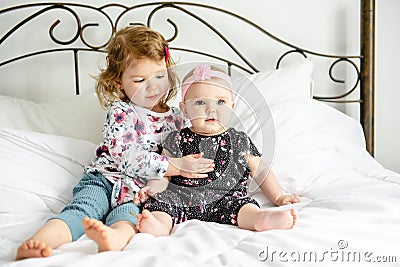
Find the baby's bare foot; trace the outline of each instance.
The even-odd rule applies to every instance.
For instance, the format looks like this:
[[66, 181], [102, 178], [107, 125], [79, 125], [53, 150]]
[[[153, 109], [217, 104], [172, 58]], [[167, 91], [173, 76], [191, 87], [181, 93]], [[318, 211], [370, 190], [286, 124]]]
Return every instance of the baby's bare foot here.
[[256, 231], [263, 231], [275, 229], [291, 229], [295, 225], [297, 218], [296, 210], [292, 209], [290, 210], [274, 211], [270, 211], [264, 210], [260, 212], [256, 222], [255, 227]]
[[137, 222], [137, 229], [142, 233], [149, 233], [155, 236], [165, 236], [169, 235], [170, 231], [167, 226], [160, 222], [151, 212], [147, 210], [143, 210], [141, 214], [139, 214]]
[[99, 252], [108, 251], [116, 251], [121, 250], [126, 246], [127, 242], [126, 238], [120, 236], [120, 234], [114, 229], [110, 227], [105, 225], [101, 221], [95, 220], [97, 219], [83, 218], [82, 222], [86, 236], [91, 239], [97, 243]]
[[19, 260], [27, 258], [47, 257], [52, 255], [52, 248], [48, 247], [44, 242], [36, 240], [28, 240], [21, 244], [17, 251], [16, 260]]

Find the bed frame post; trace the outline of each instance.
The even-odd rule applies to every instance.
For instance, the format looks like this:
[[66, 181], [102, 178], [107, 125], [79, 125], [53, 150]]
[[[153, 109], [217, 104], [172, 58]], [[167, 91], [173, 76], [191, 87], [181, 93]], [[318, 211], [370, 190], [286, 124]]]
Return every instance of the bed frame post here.
[[360, 120], [364, 131], [366, 142], [366, 147], [370, 154], [374, 157], [374, 67], [375, 35], [375, 0], [361, 0], [360, 27], [360, 46], [362, 58], [361, 57], [360, 71], [361, 69], [360, 78], [361, 85], [360, 100], [361, 98]]

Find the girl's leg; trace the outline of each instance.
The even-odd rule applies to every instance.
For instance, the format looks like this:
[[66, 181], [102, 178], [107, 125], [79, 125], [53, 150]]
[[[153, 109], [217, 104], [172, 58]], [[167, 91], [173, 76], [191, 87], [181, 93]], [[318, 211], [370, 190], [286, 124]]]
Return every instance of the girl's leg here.
[[58, 219], [54, 219], [49, 221], [41, 228], [29, 239], [21, 244], [17, 251], [16, 260], [27, 258], [38, 257], [47, 257], [52, 255], [52, 248], [56, 248], [61, 245], [72, 241], [72, 236], [68, 226], [64, 221]]
[[170, 215], [165, 212], [161, 211], [153, 211], [151, 212], [147, 210], [143, 210], [139, 217], [137, 225], [137, 229], [142, 233], [149, 233], [155, 236], [168, 236], [170, 233], [173, 226], [172, 219]]
[[249, 203], [241, 207], [238, 214], [238, 218], [237, 222], [239, 227], [243, 229], [251, 230], [256, 231], [263, 231], [275, 229], [291, 229], [294, 225], [296, 221], [297, 217], [295, 210], [277, 210], [273, 211], [269, 210], [261, 210], [256, 204]]
[[111, 211], [106, 220], [106, 224], [96, 219], [84, 218], [82, 222], [86, 235], [91, 239], [97, 243], [99, 252], [108, 251], [115, 251], [122, 250], [136, 233], [136, 227], [137, 219], [130, 213], [139, 214], [141, 209], [136, 205], [130, 202], [117, 207]]
[[77, 240], [84, 232], [83, 227], [81, 222], [84, 217], [91, 217], [103, 219], [109, 210], [109, 201], [112, 188], [111, 184], [101, 174], [85, 174], [73, 190], [73, 198], [70, 204], [63, 209], [60, 214], [47, 221], [45, 225], [38, 230], [31, 238], [21, 244], [17, 251], [16, 260], [34, 257], [46, 257], [52, 255], [52, 249], [56, 248], [63, 244]]

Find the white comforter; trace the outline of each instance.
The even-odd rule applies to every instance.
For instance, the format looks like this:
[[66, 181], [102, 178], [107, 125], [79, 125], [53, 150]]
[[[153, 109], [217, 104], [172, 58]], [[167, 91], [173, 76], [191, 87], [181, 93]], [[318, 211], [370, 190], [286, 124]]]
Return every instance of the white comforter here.
[[[291, 230], [275, 230], [257, 233], [230, 226], [192, 220], [176, 226], [171, 236], [155, 238], [148, 234], [137, 233], [123, 251], [98, 253], [95, 243], [84, 236], [76, 242], [64, 245], [54, 251], [54, 257], [14, 261], [15, 253], [19, 244], [41, 226], [49, 217], [58, 212], [71, 199], [71, 190], [81, 176], [83, 166], [92, 158], [96, 145], [89, 142], [66, 137], [9, 129], [0, 129], [0, 266], [290, 266], [340, 266], [344, 265], [359, 266], [396, 266], [400, 261], [399, 245], [400, 235], [400, 175], [383, 168], [363, 149], [362, 138], [358, 132], [354, 138], [329, 125], [315, 130], [296, 134], [296, 138], [278, 132], [277, 148], [273, 167], [283, 188], [300, 196], [303, 202], [295, 205], [299, 216], [296, 226]], [[269, 202], [257, 191], [254, 196], [263, 204], [263, 208], [271, 208]], [[278, 128], [286, 133], [287, 129], [282, 125]], [[340, 125], [347, 124], [344, 119]]]

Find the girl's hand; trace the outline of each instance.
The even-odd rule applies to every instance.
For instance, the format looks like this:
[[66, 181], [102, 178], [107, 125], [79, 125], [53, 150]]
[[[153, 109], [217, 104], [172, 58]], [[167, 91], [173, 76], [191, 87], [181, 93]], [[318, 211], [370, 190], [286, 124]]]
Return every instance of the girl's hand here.
[[134, 203], [137, 204], [143, 203], [158, 193], [159, 193], [165, 190], [168, 186], [169, 180], [162, 178], [164, 179], [157, 179], [149, 180], [146, 186], [142, 188], [135, 194], [134, 199]]
[[290, 204], [298, 203], [300, 202], [300, 198], [298, 196], [294, 195], [282, 195], [275, 200], [275, 205], [280, 206]]
[[187, 178], [206, 178], [208, 177], [207, 173], [214, 170], [214, 161], [210, 159], [202, 158], [202, 153], [197, 153], [199, 154], [194, 154], [185, 156], [181, 158], [170, 158], [169, 161], [176, 169], [178, 173], [174, 175], [179, 175], [183, 176]]

